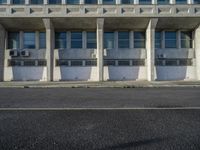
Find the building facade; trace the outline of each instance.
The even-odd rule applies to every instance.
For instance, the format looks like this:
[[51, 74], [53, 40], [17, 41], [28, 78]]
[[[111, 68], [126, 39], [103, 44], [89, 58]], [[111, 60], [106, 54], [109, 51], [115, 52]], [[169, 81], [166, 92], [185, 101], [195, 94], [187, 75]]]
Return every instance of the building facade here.
[[0, 81], [51, 81], [74, 80], [96, 81], [119, 80], [146, 80], [150, 81], [159, 80], [200, 80], [200, 0], [0, 0]]

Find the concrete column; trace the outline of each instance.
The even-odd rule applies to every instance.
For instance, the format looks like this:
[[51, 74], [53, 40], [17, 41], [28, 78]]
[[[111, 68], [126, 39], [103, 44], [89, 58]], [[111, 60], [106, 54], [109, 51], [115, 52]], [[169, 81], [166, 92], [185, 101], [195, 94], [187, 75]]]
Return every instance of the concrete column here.
[[48, 0], [44, 0], [44, 4], [48, 4]]
[[98, 4], [103, 4], [103, 0], [98, 0]]
[[84, 4], [85, 2], [85, 0], [80, 0], [80, 4]]
[[157, 0], [152, 0], [152, 4], [155, 5], [157, 4]]
[[156, 80], [155, 79], [154, 71], [155, 57], [155, 31], [156, 25], [158, 21], [158, 19], [156, 18], [152, 19], [150, 19], [146, 32], [146, 44], [147, 58], [147, 62], [146, 60], [147, 64], [146, 63], [147, 71], [147, 80], [150, 81]]
[[176, 0], [170, 0], [170, 4], [175, 4], [176, 2]]
[[200, 80], [200, 24], [199, 26], [195, 31], [194, 41], [194, 45], [196, 57], [196, 74], [197, 80]]
[[30, 4], [30, 1], [29, 0], [25, 0], [25, 4], [28, 5]]
[[5, 47], [6, 36], [6, 32], [3, 26], [0, 24], [0, 81], [3, 81], [4, 79], [4, 61]]
[[104, 60], [103, 58], [104, 52], [104, 44], [103, 40], [104, 30], [104, 19], [102, 18], [97, 18], [97, 61], [98, 77], [98, 81], [103, 81], [104, 77], [103, 79], [104, 70], [103, 72], [104, 68], [104, 62], [103, 64]]
[[47, 18], [43, 19], [43, 20], [46, 30], [46, 51], [47, 67], [47, 81], [53, 81], [53, 77], [54, 61], [54, 28], [52, 23], [50, 19], [48, 18]]
[[61, 2], [64, 6], [66, 4], [66, 0], [62, 0]]
[[7, 0], [7, 4], [10, 5], [11, 4], [11, 0]]
[[121, 4], [121, 0], [116, 0], [116, 4]]

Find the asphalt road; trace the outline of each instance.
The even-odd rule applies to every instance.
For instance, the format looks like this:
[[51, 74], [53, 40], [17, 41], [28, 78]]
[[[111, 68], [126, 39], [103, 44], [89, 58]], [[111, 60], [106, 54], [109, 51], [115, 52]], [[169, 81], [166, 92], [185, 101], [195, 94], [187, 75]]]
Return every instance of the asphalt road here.
[[22, 89], [24, 88], [0, 88], [0, 108], [126, 108], [153, 107], [160, 108], [167, 107], [200, 107], [200, 88], [46, 88], [39, 88], [35, 89], [29, 88]]
[[[12, 88], [8, 89], [2, 88], [0, 92], [0, 150], [200, 150], [200, 108], [200, 88], [133, 88], [128, 89], [118, 88], [67, 88], [45, 89], [20, 89]], [[70, 108], [87, 108], [83, 110], [79, 109], [70, 110]], [[113, 109], [121, 107], [125, 109]], [[100, 108], [96, 109], [86, 109], [88, 108]], [[144, 109], [133, 109], [135, 108], [146, 108]], [[106, 107], [110, 109], [100, 109]], [[61, 109], [56, 110], [56, 108], [65, 108]], [[34, 110], [30, 108], [39, 108]], [[27, 108], [24, 110], [19, 108]], [[45, 110], [42, 108], [50, 108]]]

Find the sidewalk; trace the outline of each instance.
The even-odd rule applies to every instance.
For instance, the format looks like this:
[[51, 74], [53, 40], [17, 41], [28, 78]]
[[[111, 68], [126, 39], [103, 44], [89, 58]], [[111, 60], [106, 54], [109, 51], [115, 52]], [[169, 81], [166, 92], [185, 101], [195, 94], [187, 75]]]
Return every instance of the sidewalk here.
[[97, 82], [77, 81], [70, 81], [52, 82], [48, 82], [30, 81], [26, 81], [22, 82], [0, 82], [0, 88], [94, 88], [92, 87], [98, 88], [102, 87], [117, 88], [135, 88], [154, 87], [156, 88], [161, 87], [200, 87], [200, 81], [155, 81], [151, 82], [145, 81], [113, 81]]

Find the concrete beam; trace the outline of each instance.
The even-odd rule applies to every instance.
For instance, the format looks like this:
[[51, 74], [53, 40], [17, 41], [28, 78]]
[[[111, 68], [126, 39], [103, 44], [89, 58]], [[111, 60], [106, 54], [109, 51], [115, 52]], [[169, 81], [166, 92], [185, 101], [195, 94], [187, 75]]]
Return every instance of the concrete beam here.
[[104, 68], [104, 63], [103, 65], [104, 59], [103, 57], [104, 49], [103, 37], [104, 33], [104, 19], [102, 18], [97, 18], [97, 60], [98, 76], [98, 81], [103, 81], [104, 76], [103, 78], [104, 70], [103, 72]]
[[195, 31], [194, 42], [195, 51], [196, 57], [196, 76], [197, 80], [200, 80], [200, 24], [196, 29]]
[[3, 81], [4, 79], [4, 61], [5, 47], [6, 33], [6, 31], [4, 27], [0, 24], [0, 81]]
[[146, 63], [147, 71], [147, 79], [148, 81], [152, 81], [155, 80], [154, 70], [155, 62], [155, 30], [158, 20], [157, 18], [153, 18], [155, 19], [150, 19], [148, 26], [146, 30], [146, 43], [147, 59]]
[[45, 18], [44, 20], [43, 18], [44, 25], [46, 29], [46, 51], [47, 67], [47, 81], [53, 81], [53, 76], [54, 60], [54, 28], [52, 23], [50, 19], [49, 18]]

